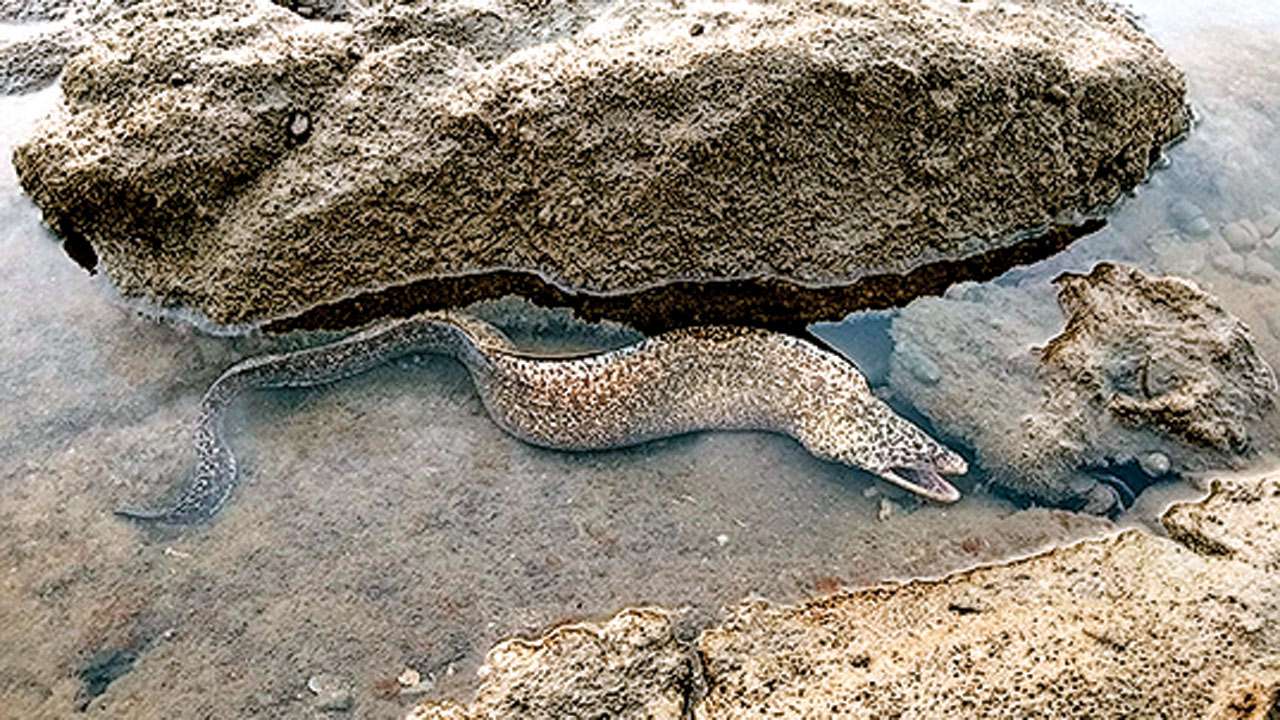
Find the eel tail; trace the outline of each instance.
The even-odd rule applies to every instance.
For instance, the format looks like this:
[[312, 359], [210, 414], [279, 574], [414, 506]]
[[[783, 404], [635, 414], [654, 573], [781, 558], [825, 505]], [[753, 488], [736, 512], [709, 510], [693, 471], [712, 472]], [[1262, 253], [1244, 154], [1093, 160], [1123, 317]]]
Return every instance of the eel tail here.
[[235, 458], [223, 435], [223, 413], [239, 394], [248, 389], [316, 386], [358, 375], [396, 358], [415, 353], [443, 354], [461, 362], [473, 373], [489, 365], [487, 350], [510, 348], [509, 342], [497, 329], [475, 318], [447, 313], [426, 313], [381, 324], [332, 343], [294, 352], [249, 358], [229, 368], [212, 384], [204, 396], [194, 434], [197, 464], [181, 487], [173, 504], [157, 510], [124, 508], [113, 511], [116, 516], [139, 522], [179, 525], [190, 525], [207, 521], [219, 511], [235, 489], [239, 478]]

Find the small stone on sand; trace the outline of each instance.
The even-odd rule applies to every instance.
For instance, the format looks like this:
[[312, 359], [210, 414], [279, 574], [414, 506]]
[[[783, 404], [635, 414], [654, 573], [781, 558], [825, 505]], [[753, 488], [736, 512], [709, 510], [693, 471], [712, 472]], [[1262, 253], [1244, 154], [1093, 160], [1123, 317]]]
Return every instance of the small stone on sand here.
[[397, 680], [400, 685], [407, 687], [419, 684], [421, 680], [420, 673], [416, 670], [410, 667], [406, 667], [406, 669], [398, 676]]

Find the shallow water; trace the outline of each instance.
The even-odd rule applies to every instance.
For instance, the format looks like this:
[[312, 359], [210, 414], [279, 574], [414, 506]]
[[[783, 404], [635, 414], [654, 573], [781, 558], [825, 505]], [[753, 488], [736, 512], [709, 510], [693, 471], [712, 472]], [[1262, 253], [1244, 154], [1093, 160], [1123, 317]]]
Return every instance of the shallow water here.
[[[244, 482], [214, 524], [188, 531], [145, 531], [112, 517], [110, 509], [162, 497], [192, 461], [188, 433], [202, 391], [224, 366], [266, 347], [264, 340], [210, 338], [183, 324], [147, 321], [67, 260], [17, 186], [8, 159], [12, 142], [56, 101], [56, 90], [0, 101], [0, 404], [0, 570], [0, 696], [14, 717], [65, 717], [78, 707], [101, 717], [300, 717], [311, 711], [306, 679], [319, 672], [343, 674], [355, 687], [354, 717], [396, 716], [416, 698], [386, 695], [387, 686], [407, 665], [436, 680], [435, 695], [465, 695], [488, 645], [509, 634], [533, 634], [562, 620], [605, 615], [621, 606], [651, 602], [683, 609], [690, 630], [751, 593], [781, 600], [894, 578], [929, 576], [1115, 530], [1117, 523], [1063, 511], [1024, 509], [972, 486], [954, 507], [923, 506], [861, 474], [814, 460], [788, 438], [748, 433], [701, 434], [610, 453], [564, 454], [529, 447], [503, 434], [485, 415], [461, 367], [434, 357], [400, 362], [330, 388], [255, 394], [239, 405], [229, 426], [243, 465]], [[1063, 270], [1085, 270], [1103, 258], [1193, 277], [1252, 327], [1263, 355], [1280, 367], [1280, 287], [1233, 275], [1217, 227], [1280, 207], [1280, 72], [1273, 60], [1280, 36], [1280, 11], [1270, 2], [1205, 3], [1197, 10], [1144, 0], [1145, 23], [1188, 74], [1201, 123], [1189, 139], [1170, 152], [1171, 164], [1114, 213], [1107, 228], [1048, 261], [1008, 273], [996, 283], [1037, 288]], [[817, 329], [822, 338], [856, 358], [875, 383], [886, 382], [892, 314], [880, 313]], [[1149, 525], [1167, 501], [1195, 493], [1185, 484], [1168, 484], [1149, 489], [1120, 524]], [[1188, 241], [1179, 229], [1181, 200], [1198, 206], [1211, 232]], [[563, 328], [552, 342], [574, 347], [619, 341], [607, 334], [582, 338]], [[1189, 243], [1205, 250], [1200, 265], [1162, 251]], [[1274, 456], [1279, 431], [1262, 444]]]

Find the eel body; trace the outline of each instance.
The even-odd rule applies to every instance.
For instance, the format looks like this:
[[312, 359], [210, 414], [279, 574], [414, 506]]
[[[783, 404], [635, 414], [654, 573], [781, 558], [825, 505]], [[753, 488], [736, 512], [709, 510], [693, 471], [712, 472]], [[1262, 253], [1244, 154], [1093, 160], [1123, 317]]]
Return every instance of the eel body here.
[[445, 354], [465, 365], [491, 418], [507, 432], [534, 445], [572, 451], [605, 450], [701, 430], [756, 430], [789, 434], [816, 457], [863, 469], [919, 495], [944, 503], [958, 500], [959, 492], [941, 476], [966, 473], [965, 460], [892, 410], [874, 394], [856, 367], [837, 355], [793, 336], [744, 327], [700, 327], [669, 332], [617, 350], [574, 356], [542, 356], [521, 352], [498, 330], [474, 317], [453, 313], [427, 313], [387, 322], [332, 343], [301, 351], [250, 358], [227, 369], [204, 394], [194, 435], [197, 463], [173, 505], [158, 511], [119, 509], [116, 514], [140, 521], [185, 524], [207, 521], [223, 506], [237, 483], [236, 461], [223, 435], [222, 417], [228, 405], [245, 389], [316, 386], [360, 374], [399, 356], [422, 353]]

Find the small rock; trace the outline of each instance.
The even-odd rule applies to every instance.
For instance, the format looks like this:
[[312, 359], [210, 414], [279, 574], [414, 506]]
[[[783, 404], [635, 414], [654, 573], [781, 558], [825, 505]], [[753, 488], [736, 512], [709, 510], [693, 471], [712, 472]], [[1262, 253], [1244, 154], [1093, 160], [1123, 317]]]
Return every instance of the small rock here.
[[310, 116], [306, 111], [295, 111], [290, 112], [286, 120], [286, 130], [292, 142], [299, 144], [305, 142], [309, 138], [312, 131], [312, 120]]
[[1202, 238], [1207, 237], [1212, 234], [1212, 226], [1207, 218], [1201, 217], [1190, 222], [1185, 229], [1186, 233], [1191, 236], [1197, 238]]
[[412, 667], [408, 667], [398, 676], [397, 680], [400, 685], [407, 687], [417, 685], [421, 680], [420, 673]]
[[1164, 230], [1155, 233], [1147, 237], [1145, 243], [1152, 253], [1159, 256], [1173, 248], [1182, 245], [1178, 232], [1173, 230]]
[[1243, 253], [1251, 250], [1257, 246], [1260, 238], [1251, 222], [1246, 220], [1229, 223], [1222, 227], [1222, 236], [1233, 250]]
[[433, 686], [432, 680], [422, 678], [420, 673], [415, 668], [407, 667], [397, 678], [397, 682], [400, 687], [398, 693], [400, 695], [411, 695], [422, 694], [430, 691]]
[[353, 696], [348, 682], [340, 676], [331, 674], [317, 674], [308, 679], [307, 688], [316, 695], [315, 708], [324, 711], [347, 711], [353, 706]]
[[1260, 285], [1269, 285], [1280, 279], [1280, 275], [1272, 264], [1262, 257], [1256, 254], [1252, 254], [1244, 258], [1243, 268], [1241, 278], [1253, 284]]
[[719, 534], [721, 535], [717, 535], [716, 540], [717, 544], [722, 547], [728, 544], [729, 540], [728, 536], [724, 534]]
[[1267, 321], [1267, 325], [1273, 337], [1280, 340], [1280, 314], [1273, 314], [1268, 315]]
[[1262, 247], [1257, 251], [1257, 255], [1265, 261], [1269, 262], [1274, 267], [1280, 270], [1280, 233], [1277, 234], [1263, 240]]
[[1144, 473], [1153, 478], [1157, 478], [1162, 477], [1168, 474], [1171, 468], [1171, 463], [1169, 458], [1165, 454], [1158, 452], [1149, 452], [1142, 455], [1137, 459], [1140, 467]]
[[1243, 257], [1232, 252], [1218, 253], [1213, 257], [1211, 262], [1215, 269], [1223, 273], [1239, 278], [1243, 278], [1245, 274], [1245, 262]]
[[418, 695], [430, 692], [433, 688], [433, 682], [429, 679], [425, 679], [416, 684], [400, 688], [399, 695], [405, 696]]
[[1159, 268], [1165, 273], [1179, 275], [1195, 275], [1205, 268], [1206, 260], [1206, 253], [1202, 243], [1179, 243], [1179, 244], [1163, 248], [1156, 253], [1156, 261]]
[[1255, 224], [1261, 237], [1268, 238], [1275, 236], [1280, 232], [1280, 210], [1273, 208], [1264, 208], [1264, 213], [1261, 218], [1256, 221]]
[[1204, 218], [1204, 211], [1190, 200], [1180, 199], [1169, 203], [1169, 219], [1174, 223], [1174, 227], [1187, 231], [1192, 223]]
[[886, 521], [902, 509], [896, 503], [886, 498], [881, 498], [878, 514], [879, 521]]

